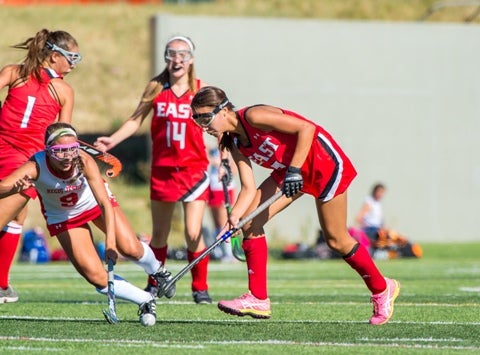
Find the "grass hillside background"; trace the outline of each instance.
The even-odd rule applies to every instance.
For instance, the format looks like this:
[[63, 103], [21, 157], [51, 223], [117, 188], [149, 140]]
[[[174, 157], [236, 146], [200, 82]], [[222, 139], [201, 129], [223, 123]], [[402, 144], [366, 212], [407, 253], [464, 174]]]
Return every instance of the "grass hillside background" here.
[[[76, 101], [74, 112], [74, 124], [81, 133], [108, 133], [120, 125], [135, 108], [141, 93], [150, 76], [149, 20], [154, 14], [165, 13], [188, 15], [278, 17], [331, 19], [370, 21], [417, 21], [436, 0], [404, 0], [400, 1], [384, 0], [301, 0], [217, 0], [180, 4], [170, 0], [162, 5], [129, 5], [124, 3], [101, 5], [71, 5], [67, 6], [37, 5], [13, 7], [0, 5], [0, 21], [2, 29], [0, 39], [0, 65], [21, 61], [25, 53], [9, 47], [33, 35], [43, 27], [52, 30], [61, 29], [70, 32], [78, 41], [84, 60], [66, 79], [75, 89]], [[151, 227], [147, 186], [130, 186], [118, 179], [111, 181], [113, 189], [135, 228], [139, 232], [150, 233]], [[433, 14], [427, 21], [446, 22], [461, 22], [475, 11], [475, 6], [444, 9]], [[31, 206], [27, 226], [44, 224], [33, 202]], [[149, 125], [146, 121], [140, 131], [147, 132]], [[178, 225], [173, 232], [177, 238], [181, 231]], [[7, 93], [3, 89], [0, 93], [0, 101]], [[478, 24], [480, 19], [473, 21]]]

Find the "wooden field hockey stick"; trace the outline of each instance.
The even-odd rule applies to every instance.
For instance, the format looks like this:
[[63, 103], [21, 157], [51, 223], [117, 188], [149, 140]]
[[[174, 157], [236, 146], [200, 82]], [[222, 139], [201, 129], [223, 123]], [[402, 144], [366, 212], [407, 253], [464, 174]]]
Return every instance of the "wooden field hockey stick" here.
[[[240, 243], [240, 240], [238, 236], [232, 236], [230, 242], [231, 246], [232, 254], [237, 260], [242, 261], [247, 261], [245, 255]], [[230, 199], [228, 188], [228, 176], [224, 175], [221, 180], [224, 194], [224, 204], [229, 217], [232, 209]]]
[[162, 297], [174, 284], [188, 272], [197, 264], [204, 258], [212, 252], [216, 247], [229, 238], [242, 228], [243, 226], [261, 213], [282, 196], [283, 192], [280, 190], [275, 194], [265, 201], [249, 214], [238, 223], [237, 227], [231, 229], [226, 232], [196, 258], [193, 260], [168, 282], [158, 293], [158, 297]]
[[92, 145], [82, 141], [78, 140], [81, 149], [91, 155], [95, 160], [99, 161], [104, 164], [108, 167], [105, 172], [106, 177], [114, 177], [118, 176], [122, 169], [122, 164], [120, 160], [111, 154], [106, 152], [101, 151]]
[[112, 324], [116, 324], [120, 322], [119, 321], [116, 314], [116, 303], [114, 289], [114, 270], [113, 261], [110, 259], [108, 259], [108, 284], [107, 291], [108, 305], [108, 309], [103, 309], [103, 313], [107, 321]]

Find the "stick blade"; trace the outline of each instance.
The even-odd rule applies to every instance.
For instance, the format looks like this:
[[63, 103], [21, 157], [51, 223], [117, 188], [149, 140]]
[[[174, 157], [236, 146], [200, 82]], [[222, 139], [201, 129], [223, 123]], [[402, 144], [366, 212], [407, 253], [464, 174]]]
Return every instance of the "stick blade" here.
[[232, 237], [231, 237], [230, 241], [231, 245], [232, 255], [238, 260], [244, 262], [246, 261], [246, 257], [241, 245], [241, 243], [238, 237], [236, 236]]
[[111, 313], [111, 312], [105, 309], [102, 310], [104, 316], [108, 323], [113, 324], [118, 324], [119, 322], [119, 321], [116, 315]]

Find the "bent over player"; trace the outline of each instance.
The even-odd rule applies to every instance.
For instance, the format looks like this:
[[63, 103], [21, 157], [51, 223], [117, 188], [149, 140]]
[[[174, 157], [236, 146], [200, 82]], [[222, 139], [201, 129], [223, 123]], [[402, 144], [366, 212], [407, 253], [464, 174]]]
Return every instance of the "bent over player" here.
[[[304, 194], [314, 195], [319, 221], [329, 247], [343, 256], [344, 260], [360, 275], [371, 292], [374, 308], [370, 323], [376, 325], [385, 324], [393, 314], [393, 304], [400, 291], [400, 284], [394, 279], [384, 278], [374, 263], [367, 250], [348, 234], [346, 222], [347, 198], [347, 188], [356, 175], [353, 165], [329, 133], [320, 126], [292, 111], [266, 105], [254, 105], [236, 111], [223, 90], [213, 87], [204, 87], [196, 94], [192, 101], [193, 118], [205, 131], [221, 140], [221, 148], [227, 147], [237, 165], [241, 186], [236, 202], [231, 211], [228, 224], [225, 228], [235, 227], [242, 217], [256, 209], [260, 204], [282, 189], [284, 195], [242, 228], [244, 239], [242, 244], [247, 260], [249, 291], [236, 299], [218, 301], [219, 310], [239, 316], [249, 315], [255, 318], [271, 318], [271, 309], [267, 291], [267, 261], [268, 253], [264, 225], [275, 215]], [[263, 181], [257, 189], [252, 168], [251, 161], [272, 171], [271, 175]]]

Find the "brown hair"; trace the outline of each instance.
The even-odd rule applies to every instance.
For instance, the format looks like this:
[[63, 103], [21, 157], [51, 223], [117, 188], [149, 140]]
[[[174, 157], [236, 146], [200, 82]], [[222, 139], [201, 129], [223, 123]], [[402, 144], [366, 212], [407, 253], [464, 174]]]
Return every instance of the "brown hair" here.
[[377, 192], [381, 189], [386, 189], [385, 185], [382, 183], [376, 183], [372, 188], [371, 192], [371, 196], [374, 197], [376, 196]]
[[[193, 111], [201, 107], [215, 107], [219, 105], [226, 99], [228, 99], [226, 93], [221, 89], [217, 87], [211, 86], [207, 86], [200, 89], [197, 93], [192, 100], [191, 107]], [[226, 107], [232, 110], [234, 106], [230, 101], [226, 106]]]
[[23, 61], [20, 70], [20, 77], [27, 78], [32, 74], [36, 80], [41, 81], [41, 71], [42, 65], [46, 58], [52, 53], [52, 49], [47, 48], [47, 42], [69, 51], [74, 47], [79, 47], [76, 39], [67, 32], [59, 30], [57, 31], [50, 31], [46, 29], [42, 29], [33, 37], [29, 38], [23, 42], [13, 45], [12, 48], [20, 49], [24, 49], [28, 51], [26, 56]]
[[[223, 90], [217, 87], [211, 86], [207, 86], [200, 89], [196, 94], [192, 100], [191, 105], [192, 112], [195, 112], [197, 108], [206, 107], [215, 107], [219, 105], [226, 100], [229, 100], [226, 106], [229, 110], [233, 111], [235, 106], [232, 104]], [[226, 150], [231, 150], [233, 142], [232, 143], [232, 138], [228, 132], [223, 133], [223, 134], [219, 144], [221, 150], [228, 149]]]

